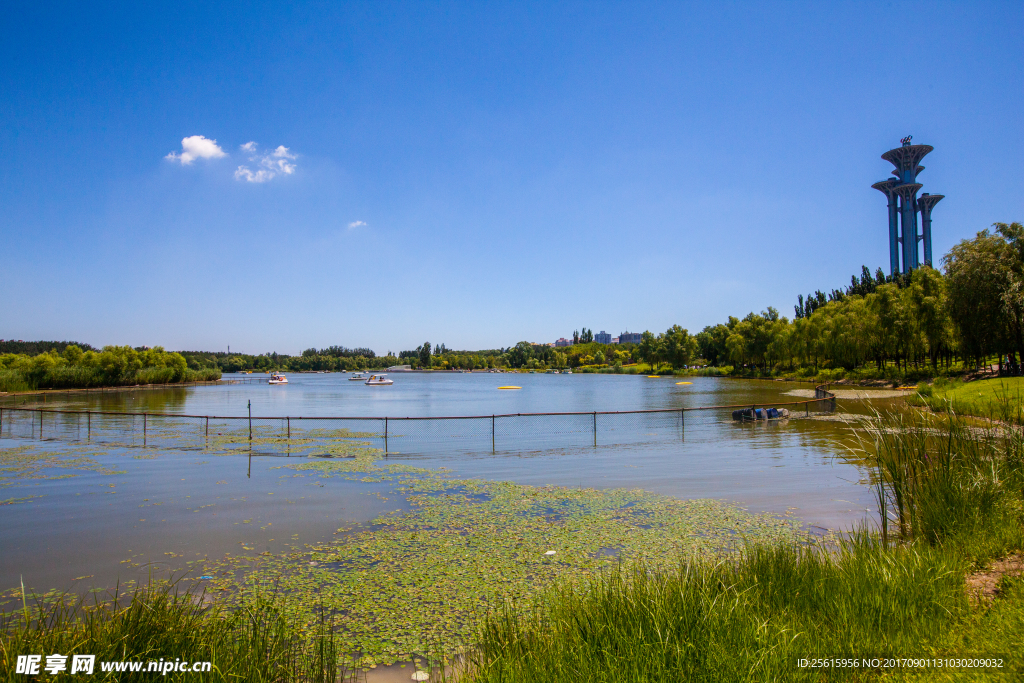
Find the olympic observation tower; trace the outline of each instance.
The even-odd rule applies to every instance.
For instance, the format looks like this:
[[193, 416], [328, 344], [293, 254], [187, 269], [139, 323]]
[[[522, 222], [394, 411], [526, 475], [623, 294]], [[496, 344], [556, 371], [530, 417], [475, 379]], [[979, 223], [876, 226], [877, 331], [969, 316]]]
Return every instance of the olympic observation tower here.
[[[919, 164], [924, 156], [933, 150], [931, 145], [911, 145], [912, 135], [901, 140], [902, 145], [887, 152], [880, 157], [894, 164], [893, 178], [875, 183], [871, 186], [885, 194], [888, 201], [890, 269], [892, 275], [902, 272], [907, 273], [921, 265], [918, 242], [924, 241], [924, 263], [932, 265], [931, 210], [944, 196], [925, 193], [918, 197], [917, 193], [923, 186], [916, 182], [917, 176], [925, 168]], [[921, 215], [922, 234], [918, 234], [917, 218], [918, 211]]]

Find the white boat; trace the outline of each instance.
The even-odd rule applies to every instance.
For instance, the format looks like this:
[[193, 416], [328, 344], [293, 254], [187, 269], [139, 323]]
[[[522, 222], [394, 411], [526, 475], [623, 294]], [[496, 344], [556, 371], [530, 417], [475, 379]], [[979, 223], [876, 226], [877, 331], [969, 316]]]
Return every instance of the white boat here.
[[384, 375], [371, 375], [370, 378], [365, 381], [365, 385], [374, 386], [392, 385], [393, 381], [389, 379]]
[[365, 381], [366, 377], [363, 373], [353, 373], [348, 379], [351, 381]]
[[288, 380], [284, 374], [278, 373], [273, 373], [268, 380], [269, 384], [287, 384]]
[[572, 374], [574, 373], [570, 370], [572, 369], [567, 369], [561, 374]]

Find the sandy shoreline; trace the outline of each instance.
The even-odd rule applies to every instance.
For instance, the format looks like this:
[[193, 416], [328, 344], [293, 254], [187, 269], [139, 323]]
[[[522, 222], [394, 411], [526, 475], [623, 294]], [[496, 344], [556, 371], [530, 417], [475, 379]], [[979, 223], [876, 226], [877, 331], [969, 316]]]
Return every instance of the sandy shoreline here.
[[[901, 391], [897, 390], [873, 389], [839, 389], [834, 386], [829, 389], [839, 399], [859, 399], [863, 400], [880, 399], [899, 397], [908, 395], [910, 392], [905, 390]], [[811, 389], [795, 389], [785, 392], [785, 395], [804, 398], [815, 398], [815, 390]]]

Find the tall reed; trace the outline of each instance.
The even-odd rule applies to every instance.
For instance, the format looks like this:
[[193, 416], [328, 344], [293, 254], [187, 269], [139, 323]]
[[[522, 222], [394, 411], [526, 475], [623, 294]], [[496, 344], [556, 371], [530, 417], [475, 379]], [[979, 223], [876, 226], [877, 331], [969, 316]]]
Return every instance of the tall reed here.
[[215, 381], [221, 379], [221, 372], [218, 368], [187, 369], [180, 373], [175, 369], [167, 367], [150, 367], [142, 368], [127, 377], [112, 377], [105, 374], [100, 368], [88, 366], [60, 365], [52, 367], [28, 372], [10, 369], [0, 369], [0, 391], [8, 392], [41, 389], [65, 389], [144, 384], [168, 384], [180, 382]]
[[332, 627], [324, 617], [312, 633], [300, 634], [276, 607], [272, 597], [260, 596], [230, 612], [204, 602], [204, 595], [179, 590], [174, 583], [135, 589], [126, 595], [117, 593], [111, 600], [89, 604], [84, 599], [41, 602], [0, 616], [0, 682], [28, 681], [28, 677], [14, 673], [18, 654], [64, 655], [87, 654], [96, 655], [95, 676], [120, 681], [153, 680], [153, 672], [102, 674], [99, 662], [176, 660], [213, 662], [212, 673], [171, 672], [159, 678], [172, 681], [198, 680], [244, 682], [299, 681], [314, 683], [337, 683], [343, 675], [338, 666], [339, 648]]
[[972, 545], [971, 552], [981, 559], [1024, 540], [1021, 530], [1019, 509], [1021, 485], [1023, 480], [1024, 442], [1018, 430], [978, 424], [950, 410], [938, 416], [917, 411], [876, 412], [873, 421], [861, 432], [860, 453], [873, 465], [883, 543], [921, 539], [930, 544], [949, 543]]
[[0, 369], [0, 392], [26, 391], [34, 388], [27, 380], [22, 373], [16, 370]]
[[642, 564], [614, 571], [583, 586], [564, 586], [547, 594], [526, 614], [511, 605], [488, 619], [467, 669], [476, 683], [587, 682], [770, 680], [818, 679], [821, 671], [800, 671], [798, 658], [917, 652], [923, 643], [938, 642], [968, 610], [963, 588], [964, 563], [927, 546], [889, 549], [862, 532], [832, 548], [792, 545], [750, 547], [737, 559], [719, 561], [693, 560], [670, 572], [655, 572]]

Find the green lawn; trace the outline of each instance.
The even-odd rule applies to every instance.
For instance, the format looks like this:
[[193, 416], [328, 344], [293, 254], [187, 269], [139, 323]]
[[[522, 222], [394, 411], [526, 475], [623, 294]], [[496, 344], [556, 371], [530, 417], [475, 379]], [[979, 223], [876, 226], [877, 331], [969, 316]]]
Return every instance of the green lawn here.
[[956, 382], [948, 383], [938, 379], [931, 387], [919, 386], [923, 398], [926, 403], [934, 408], [943, 408], [950, 404], [957, 413], [1020, 423], [1024, 423], [1024, 378], [1000, 378], [963, 383]]

